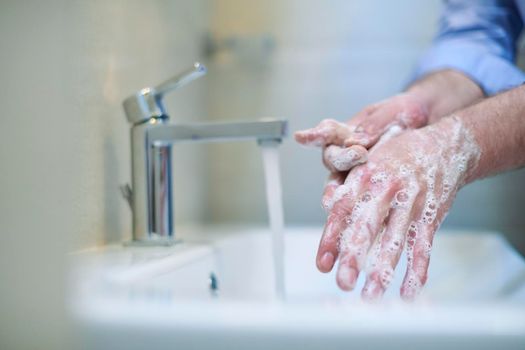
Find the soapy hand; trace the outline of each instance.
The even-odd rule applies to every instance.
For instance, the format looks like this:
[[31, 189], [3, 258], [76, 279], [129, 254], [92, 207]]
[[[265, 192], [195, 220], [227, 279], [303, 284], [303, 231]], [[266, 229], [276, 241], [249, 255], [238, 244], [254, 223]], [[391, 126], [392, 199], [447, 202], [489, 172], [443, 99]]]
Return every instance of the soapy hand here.
[[[418, 130], [410, 130], [378, 144], [370, 150], [367, 163], [358, 166], [351, 170], [341, 186], [336, 187], [333, 194], [335, 202], [330, 211], [317, 254], [317, 265], [320, 271], [328, 273], [339, 259], [336, 280], [342, 290], [352, 290], [361, 271], [366, 272], [366, 282], [362, 292], [362, 298], [374, 300], [381, 297], [392, 279], [394, 270], [405, 246], [407, 254], [407, 269], [401, 289], [401, 296], [405, 299], [413, 299], [425, 284], [434, 234], [447, 213], [458, 190], [465, 182], [469, 174], [477, 165], [480, 154], [479, 148], [468, 130], [454, 116]], [[415, 124], [405, 121], [403, 125], [420, 125], [421, 121]]]
[[367, 159], [367, 149], [396, 135], [403, 130], [422, 127], [428, 123], [428, 112], [424, 104], [415, 96], [409, 93], [403, 93], [367, 107], [360, 112], [347, 123], [343, 123], [330, 119], [323, 120], [316, 127], [295, 133], [295, 139], [302, 144], [323, 147], [323, 163], [332, 172], [325, 187], [322, 203], [324, 208], [329, 209], [333, 203], [333, 195], [336, 187], [341, 185], [348, 171], [357, 165], [365, 163]]

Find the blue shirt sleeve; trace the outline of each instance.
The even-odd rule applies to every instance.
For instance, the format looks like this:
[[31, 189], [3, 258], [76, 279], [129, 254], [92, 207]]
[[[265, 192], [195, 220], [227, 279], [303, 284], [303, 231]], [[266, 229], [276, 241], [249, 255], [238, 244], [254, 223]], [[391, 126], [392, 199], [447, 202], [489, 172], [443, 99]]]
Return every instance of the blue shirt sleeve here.
[[447, 0], [445, 4], [444, 11], [440, 20], [438, 33], [431, 47], [422, 57], [415, 71], [412, 81], [432, 72], [444, 69], [454, 69], [460, 71], [468, 76], [482, 88], [486, 95], [491, 95], [517, 86], [525, 82], [525, 74], [514, 64], [516, 52], [516, 42], [521, 32], [523, 25], [520, 13], [513, 0], [486, 0], [482, 1], [462, 0]]

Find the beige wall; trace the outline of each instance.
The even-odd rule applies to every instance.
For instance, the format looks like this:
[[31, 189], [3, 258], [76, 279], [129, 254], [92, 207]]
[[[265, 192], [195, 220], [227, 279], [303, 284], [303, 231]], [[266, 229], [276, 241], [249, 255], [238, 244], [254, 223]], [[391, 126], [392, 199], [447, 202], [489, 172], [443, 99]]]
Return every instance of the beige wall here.
[[[405, 83], [416, 60], [432, 38], [440, 6], [440, 0], [427, 1], [401, 0], [346, 1], [342, 0], [327, 1], [273, 0], [255, 2], [238, 0], [218, 0], [213, 2], [212, 31], [219, 39], [238, 35], [245, 38], [237, 49], [217, 56], [211, 65], [209, 115], [217, 119], [239, 119], [271, 116], [284, 117], [289, 120], [291, 131], [312, 126], [324, 118], [347, 119], [366, 104], [386, 97], [399, 91]], [[234, 146], [221, 146], [214, 149], [210, 158], [213, 170], [210, 182], [210, 221], [263, 221], [266, 217], [260, 157], [253, 144], [244, 149]], [[320, 164], [319, 151], [298, 147], [290, 137], [282, 146], [283, 189], [286, 221], [290, 224], [311, 224], [322, 225], [325, 216], [319, 203], [326, 172]], [[246, 53], [260, 34], [267, 34], [275, 38], [275, 50], [264, 57]], [[227, 157], [235, 152], [234, 161]]]
[[[203, 39], [208, 25], [208, 1], [113, 1], [107, 1], [3, 2], [1, 10], [3, 32], [0, 38], [3, 42], [1, 72], [3, 93], [1, 97], [2, 111], [2, 190], [7, 191], [1, 203], [9, 208], [1, 214], [20, 222], [27, 218], [22, 214], [38, 212], [35, 202], [46, 202], [45, 211], [61, 218], [61, 222], [71, 224], [75, 231], [69, 238], [73, 249], [129, 238], [131, 215], [119, 193], [118, 186], [130, 180], [129, 126], [122, 111], [121, 102], [128, 95], [147, 85], [158, 83], [190, 65], [202, 56]], [[198, 220], [203, 217], [202, 200], [205, 189], [205, 162], [198, 160], [205, 153], [196, 146], [176, 152], [176, 176], [184, 186], [176, 186], [177, 193], [185, 203], [176, 209], [180, 221]], [[167, 97], [167, 107], [175, 121], [198, 121], [206, 118], [206, 82], [200, 81]], [[25, 210], [16, 210], [18, 203]]]
[[[123, 98], [145, 85], [157, 83], [202, 57], [203, 37], [209, 28], [218, 38], [240, 35], [249, 38], [266, 32], [276, 39], [276, 49], [261, 56], [249, 40], [234, 53], [224, 53], [209, 60], [210, 75], [168, 98], [167, 104], [174, 121], [196, 121], [206, 119], [254, 119], [267, 116], [288, 117], [292, 130], [307, 127], [326, 117], [346, 118], [366, 104], [388, 96], [400, 90], [414, 62], [433, 36], [440, 0], [422, 1], [413, 0], [335, 1], [270, 0], [264, 1], [221, 0], [112, 0], [82, 1], [68, 0], [30, 1], [0, 0], [0, 348], [31, 347], [37, 338], [39, 348], [57, 348], [56, 331], [63, 315], [64, 251], [130, 239], [130, 213], [117, 188], [130, 179], [128, 126], [120, 105]], [[174, 165], [177, 224], [189, 222], [263, 222], [266, 217], [260, 156], [254, 144], [176, 147]], [[519, 230], [525, 226], [519, 209], [524, 205], [523, 171], [474, 185], [460, 196], [448, 221], [453, 225]], [[283, 188], [287, 223], [321, 225], [325, 217], [318, 204], [325, 172], [319, 165], [319, 152], [298, 148], [290, 139], [282, 147]]]
[[[202, 49], [202, 39], [207, 29], [207, 0], [196, 1], [101, 1], [75, 2], [68, 6], [68, 11], [75, 19], [66, 35], [68, 61], [64, 63], [68, 73], [67, 79], [68, 109], [73, 113], [67, 117], [74, 119], [77, 132], [74, 137], [78, 141], [71, 151], [77, 159], [75, 173], [77, 188], [76, 212], [78, 223], [78, 234], [75, 238], [75, 246], [82, 246], [130, 238], [130, 212], [119, 195], [118, 185], [130, 180], [129, 165], [129, 127], [122, 112], [121, 101], [128, 95], [147, 85], [159, 83], [177, 72], [190, 66], [194, 60], [199, 59]], [[177, 220], [199, 220], [203, 214], [199, 207], [204, 191], [205, 174], [204, 163], [195, 160], [203, 153], [201, 149], [192, 147], [180, 152], [177, 148], [175, 161], [176, 193], [185, 204], [177, 207]], [[200, 81], [166, 97], [167, 108], [175, 121], [193, 121], [205, 119], [205, 82]]]
[[[347, 1], [343, 0], [322, 1], [280, 0], [255, 1], [230, 0], [215, 0], [212, 13], [212, 32], [219, 37], [243, 36], [247, 38], [258, 38], [263, 32], [275, 37], [276, 47], [273, 52], [258, 56], [249, 47], [255, 42], [249, 40], [232, 52], [219, 54], [211, 63], [209, 115], [217, 119], [230, 118], [234, 119], [255, 118], [263, 116], [283, 116], [290, 120], [291, 131], [314, 125], [323, 118], [330, 117], [343, 120], [350, 117], [364, 106], [399, 92], [407, 82], [415, 62], [429, 44], [435, 33], [442, 1], [390, 0]], [[266, 217], [261, 166], [259, 154], [253, 145], [243, 148], [231, 145], [212, 149], [211, 164], [209, 220], [262, 222]], [[460, 193], [445, 223], [449, 227], [492, 229], [505, 232], [520, 249], [525, 252], [525, 219], [522, 213], [525, 202], [525, 169], [485, 180], [466, 187]], [[282, 169], [285, 218], [288, 224], [323, 224], [325, 217], [319, 203], [326, 172], [320, 165], [320, 152], [299, 147], [290, 139], [282, 146]]]
[[[0, 300], [0, 348], [59, 348], [57, 337], [64, 304], [64, 273], [63, 256], [66, 250], [82, 248], [130, 238], [130, 214], [126, 204], [119, 196], [118, 185], [130, 180], [128, 125], [122, 112], [121, 101], [129, 94], [148, 84], [154, 84], [187, 67], [200, 56], [203, 38], [208, 26], [209, 5], [207, 0], [187, 1], [120, 1], [14, 1], [0, 1]], [[177, 208], [178, 221], [200, 220], [204, 214], [203, 205], [205, 162], [201, 161], [203, 149], [193, 148], [176, 153], [176, 182], [185, 184], [175, 188], [177, 195], [186, 202]], [[171, 96], [167, 105], [176, 120], [198, 120], [206, 117], [206, 87], [200, 82]]]

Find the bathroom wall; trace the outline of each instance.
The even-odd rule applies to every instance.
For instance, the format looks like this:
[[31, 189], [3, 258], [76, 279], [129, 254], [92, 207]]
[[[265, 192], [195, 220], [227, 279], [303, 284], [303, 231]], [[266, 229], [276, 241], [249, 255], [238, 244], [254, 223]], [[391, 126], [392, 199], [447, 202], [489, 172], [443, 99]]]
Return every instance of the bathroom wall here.
[[[9, 1], [1, 3], [6, 31], [1, 36], [6, 48], [2, 50], [2, 74], [4, 94], [1, 98], [3, 109], [3, 159], [6, 163], [5, 170], [15, 174], [1, 183], [6, 190], [19, 191], [25, 183], [23, 176], [43, 184], [31, 194], [46, 201], [58, 201], [50, 210], [63, 214], [63, 221], [74, 223], [75, 233], [69, 237], [73, 249], [129, 238], [131, 219], [130, 212], [119, 192], [119, 185], [130, 181], [129, 127], [121, 106], [123, 99], [143, 87], [156, 84], [187, 68], [202, 56], [203, 40], [208, 30], [209, 0], [191, 1], [113, 1], [55, 1], [45, 5], [37, 1]], [[180, 146], [175, 152], [175, 191], [183, 204], [177, 208], [177, 218], [183, 221], [199, 221], [203, 216], [202, 204], [205, 193], [206, 162], [200, 160], [205, 154], [204, 148]], [[206, 81], [200, 80], [170, 95], [165, 101], [174, 121], [198, 121], [206, 118]], [[47, 179], [69, 187], [50, 194], [44, 183]], [[56, 142], [56, 150], [40, 144], [40, 141]], [[48, 95], [54, 95], [59, 101], [51, 102]], [[20, 200], [14, 194], [9, 204]], [[60, 201], [63, 195], [70, 195], [67, 201]], [[21, 219], [17, 211], [11, 218]], [[32, 212], [30, 207], [24, 212]]]
[[[158, 83], [190, 65], [200, 57], [209, 21], [209, 0], [98, 1], [11, 1], [1, 0], [0, 8], [0, 264], [0, 349], [51, 349], [68, 348], [60, 344], [64, 323], [65, 252], [123, 240], [130, 237], [131, 217], [127, 205], [120, 197], [118, 186], [130, 179], [129, 128], [120, 104], [126, 96], [147, 85]], [[200, 221], [204, 214], [202, 202], [206, 191], [204, 149], [180, 147], [175, 156], [176, 182], [175, 191], [182, 204], [176, 208], [178, 221]], [[206, 88], [203, 82], [196, 83], [170, 96], [167, 105], [174, 119], [181, 121], [200, 120], [206, 117]]]
[[[77, 122], [78, 131], [75, 155], [78, 160], [78, 199], [80, 226], [77, 246], [83, 246], [129, 238], [131, 218], [129, 209], [119, 194], [118, 185], [130, 180], [129, 126], [122, 111], [121, 102], [125, 97], [143, 87], [156, 84], [189, 67], [195, 60], [200, 58], [208, 22], [208, 1], [188, 1], [97, 1], [68, 3], [67, 11], [75, 16], [75, 23], [66, 33], [68, 63], [66, 61], [69, 110]], [[184, 204], [177, 207], [177, 221], [200, 220], [203, 214], [200, 208], [205, 190], [206, 163], [198, 160], [203, 156], [204, 148], [180, 146], [176, 148], [174, 161], [175, 191], [179, 202]], [[205, 80], [200, 80], [166, 97], [167, 108], [174, 121], [198, 121], [206, 118], [206, 95]]]
[[[364, 106], [400, 91], [410, 75], [414, 63], [433, 37], [441, 5], [441, 0], [423, 1], [411, 0], [393, 1], [383, 0], [361, 1], [301, 1], [297, 0], [248, 2], [237, 0], [215, 0], [212, 14], [212, 30], [218, 38], [240, 37], [244, 39], [234, 50], [224, 50], [213, 57], [211, 68], [209, 115], [217, 119], [243, 119], [270, 116], [288, 118], [292, 131], [315, 125], [322, 118], [347, 119]], [[266, 219], [261, 163], [256, 147], [250, 144], [246, 148], [230, 145], [215, 148], [210, 159], [212, 166], [208, 215], [210, 221], [237, 221], [262, 222]], [[493, 229], [504, 231], [525, 252], [525, 219], [519, 210], [525, 206], [525, 171], [518, 171], [476, 183], [461, 191], [450, 214], [445, 223], [446, 227]], [[290, 138], [282, 147], [282, 168], [286, 223], [293, 225], [322, 224], [325, 218], [319, 203], [326, 172], [320, 165], [320, 151], [298, 147]], [[275, 50], [261, 50], [257, 43], [263, 33], [275, 38]]]
[[[174, 120], [181, 121], [283, 117], [289, 119], [292, 131], [313, 125], [325, 117], [348, 118], [364, 105], [399, 91], [419, 54], [430, 42], [439, 8], [439, 0], [306, 1], [176, 0], [99, 0], [89, 1], [67, 0], [0, 0], [0, 311], [0, 348], [59, 348], [64, 325], [65, 252], [119, 241], [130, 238], [131, 218], [126, 204], [120, 197], [117, 186], [130, 180], [129, 128], [121, 108], [123, 98], [144, 86], [154, 84], [189, 66], [196, 59], [204, 59], [205, 34], [210, 30], [215, 39], [238, 37], [234, 49], [221, 51], [206, 59], [210, 69], [209, 76], [171, 95], [166, 102]], [[255, 144], [203, 146], [177, 146], [174, 165], [177, 224], [200, 222], [245, 222], [262, 224], [266, 219], [261, 159]], [[524, 172], [487, 180], [463, 190], [448, 220], [448, 225], [520, 231], [525, 225], [519, 210], [525, 203]], [[322, 224], [325, 217], [318, 203], [326, 173], [319, 165], [319, 152], [298, 147], [289, 139], [281, 149], [286, 222], [293, 225]], [[274, 50], [265, 39], [265, 33], [276, 38]]]
[[[402, 88], [417, 57], [431, 40], [440, 6], [440, 0], [426, 1], [405, 0], [393, 2], [386, 0], [360, 1], [323, 1], [273, 0], [249, 3], [239, 0], [218, 0], [213, 3], [212, 20], [213, 33], [219, 38], [238, 36], [244, 38], [240, 48], [214, 56], [211, 65], [209, 115], [218, 119], [230, 118], [234, 119], [257, 118], [268, 116], [283, 117], [289, 120], [291, 131], [313, 126], [324, 118], [347, 119], [365, 105], [394, 94]], [[244, 150], [234, 145], [215, 149], [216, 154], [210, 157], [212, 168], [210, 219], [219, 221], [249, 220], [260, 221], [265, 220], [264, 192], [260, 156], [252, 144]], [[290, 224], [322, 224], [325, 216], [319, 203], [326, 172], [320, 165], [320, 151], [298, 147], [290, 137], [282, 146], [282, 171], [286, 220]], [[275, 50], [267, 50], [264, 56], [252, 49], [252, 55], [246, 53], [261, 34], [266, 34], [275, 38]]]

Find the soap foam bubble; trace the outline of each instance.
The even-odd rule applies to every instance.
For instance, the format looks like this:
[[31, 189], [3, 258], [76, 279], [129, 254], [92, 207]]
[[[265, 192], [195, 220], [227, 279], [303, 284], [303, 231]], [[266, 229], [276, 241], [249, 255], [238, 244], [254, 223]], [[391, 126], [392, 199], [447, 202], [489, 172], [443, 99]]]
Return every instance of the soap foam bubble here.
[[384, 266], [381, 270], [380, 277], [380, 281], [384, 289], [385, 288], [386, 289], [390, 284], [393, 279], [394, 275], [394, 271], [392, 267], [388, 265]]
[[345, 148], [333, 145], [329, 145], [325, 151], [325, 155], [327, 162], [334, 166], [338, 171], [346, 171], [357, 165], [365, 163], [367, 159], [367, 151], [363, 148], [358, 151], [355, 147]]
[[370, 178], [370, 182], [373, 184], [381, 183], [387, 180], [388, 178], [388, 173], [387, 173], [384, 171], [380, 171], [376, 173]]
[[[388, 225], [398, 225], [410, 215], [410, 207], [420, 192], [420, 188], [425, 190], [423, 206], [420, 216], [411, 222], [405, 233], [401, 232], [390, 240], [387, 246], [383, 247], [376, 242], [383, 235], [383, 231], [375, 237], [371, 231], [372, 224], [379, 219], [375, 210], [379, 198], [368, 192], [361, 196], [347, 219], [348, 227], [341, 234], [338, 248], [356, 257], [359, 268], [368, 260], [367, 270], [380, 272], [381, 283], [385, 286], [389, 284], [393, 274], [392, 268], [381, 263], [381, 259], [385, 259], [398, 251], [404, 243], [408, 262], [406, 285], [410, 290], [409, 294], [415, 295], [422, 287], [425, 281], [420, 281], [417, 273], [427, 269], [425, 259], [419, 259], [414, 265], [414, 248], [417, 244], [417, 253], [430, 258], [432, 247], [431, 242], [419, 241], [427, 238], [420, 236], [420, 230], [426, 226], [437, 227], [446, 213], [437, 218], [441, 206], [447, 204], [450, 199], [465, 182], [469, 174], [477, 165], [480, 155], [479, 147], [470, 133], [457, 118], [449, 118], [445, 122], [451, 124], [447, 130], [433, 125], [428, 127], [424, 135], [420, 130], [413, 131], [414, 139], [431, 136], [434, 147], [431, 151], [420, 149], [413, 150], [410, 157], [417, 166], [413, 168], [407, 164], [397, 163], [398, 180], [405, 184], [404, 188], [396, 193], [391, 203], [392, 208], [396, 210], [401, 220], [390, 221]], [[370, 179], [370, 184], [380, 184], [388, 180], [391, 175], [386, 171], [378, 169], [378, 165], [371, 162], [364, 168], [356, 168], [353, 172], [353, 176], [347, 178], [344, 189], [337, 189], [334, 198], [340, 198], [349, 193], [358, 194], [365, 171], [376, 171]], [[418, 177], [415, 169], [427, 169], [422, 178]], [[367, 250], [374, 238], [373, 248], [369, 253]], [[380, 248], [387, 254], [382, 258]], [[389, 227], [392, 232], [396, 231], [396, 227]]]
[[388, 126], [386, 130], [380, 137], [373, 148], [372, 147], [372, 151], [389, 140], [399, 135], [403, 130], [403, 128], [395, 122]]
[[409, 195], [406, 190], [401, 190], [396, 193], [392, 202], [391, 207], [394, 208], [406, 208], [408, 205]]
[[333, 205], [343, 198], [345, 196], [351, 192], [351, 190], [349, 186], [345, 184], [344, 184], [337, 187], [334, 192], [331, 200], [328, 204], [329, 208], [333, 207]]

